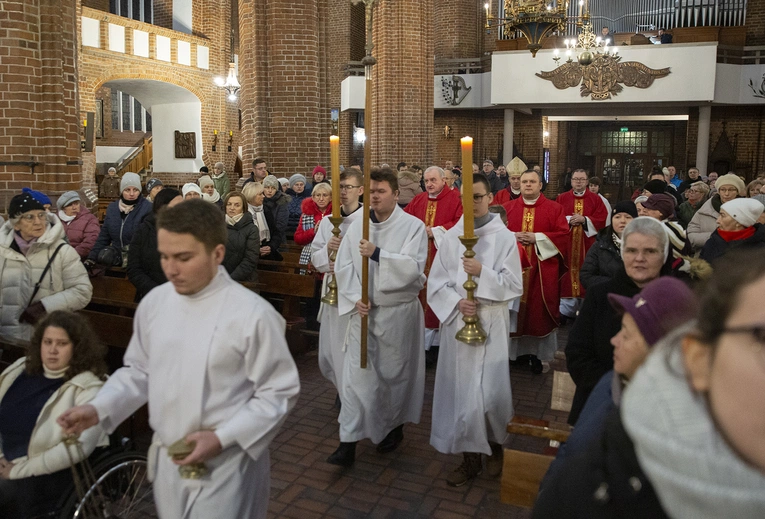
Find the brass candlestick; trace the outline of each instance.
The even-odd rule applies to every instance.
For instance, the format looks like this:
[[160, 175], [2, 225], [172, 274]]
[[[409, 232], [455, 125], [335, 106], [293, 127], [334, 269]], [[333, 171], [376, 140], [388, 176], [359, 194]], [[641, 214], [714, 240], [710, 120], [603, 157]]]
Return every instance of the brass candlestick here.
[[[465, 325], [455, 336], [456, 339], [467, 344], [478, 344], [486, 341], [486, 333], [480, 325], [478, 315], [470, 316], [462, 315]], [[465, 258], [473, 258], [477, 254], [472, 250], [478, 241], [478, 237], [471, 237], [459, 236], [461, 242], [466, 248], [464, 255]], [[467, 293], [467, 300], [471, 301], [475, 300], [474, 293], [477, 287], [477, 283], [473, 279], [473, 275], [467, 274], [467, 280], [463, 285]]]
[[[338, 302], [338, 295], [336, 278], [333, 272], [327, 286], [328, 290], [321, 300], [324, 303], [330, 305], [337, 306]], [[339, 226], [343, 221], [343, 217], [330, 217], [328, 218], [334, 227], [332, 233], [334, 237], [339, 237], [341, 232]], [[332, 262], [336, 261], [337, 251], [333, 250], [329, 256], [330, 261]]]

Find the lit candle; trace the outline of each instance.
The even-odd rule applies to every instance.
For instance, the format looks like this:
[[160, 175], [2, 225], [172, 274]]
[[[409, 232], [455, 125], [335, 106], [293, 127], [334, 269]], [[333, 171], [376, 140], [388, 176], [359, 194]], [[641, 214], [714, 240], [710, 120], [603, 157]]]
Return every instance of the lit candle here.
[[233, 135], [233, 131], [230, 130], [229, 132], [229, 136], [232, 137]]
[[218, 135], [218, 131], [216, 128], [214, 131], [214, 135]]
[[474, 238], [474, 232], [473, 197], [473, 138], [464, 136], [461, 140], [462, 158], [462, 187], [463, 193], [462, 198], [463, 204], [464, 226], [464, 236], [467, 238]]
[[339, 136], [334, 135], [330, 137], [331, 159], [332, 208], [332, 214], [333, 218], [341, 218], [340, 206], [340, 178], [339, 155]]
[[83, 121], [83, 127], [87, 127], [87, 119], [86, 119], [84, 120]]
[[490, 3], [486, 2], [484, 5], [484, 6], [485, 7], [487, 22], [490, 17]]

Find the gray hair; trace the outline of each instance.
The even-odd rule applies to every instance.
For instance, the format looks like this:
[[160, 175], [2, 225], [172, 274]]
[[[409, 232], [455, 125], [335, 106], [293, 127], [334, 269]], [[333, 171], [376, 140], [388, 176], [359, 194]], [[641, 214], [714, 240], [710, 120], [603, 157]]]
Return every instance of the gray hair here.
[[635, 218], [628, 223], [622, 234], [621, 255], [623, 256], [628, 237], [632, 234], [639, 234], [656, 238], [659, 242], [659, 246], [664, 249], [664, 255], [665, 261], [668, 256], [669, 250], [669, 239], [665, 225], [654, 218], [643, 216]]
[[214, 166], [214, 169], [223, 172], [225, 167], [224, 163], [222, 162], [216, 162]]
[[445, 176], [445, 172], [443, 168], [434, 165], [427, 168], [423, 174], [423, 177], [428, 172], [432, 170], [434, 170], [438, 172], [440, 178], [444, 178]]
[[641, 203], [641, 204], [648, 200], [649, 197], [644, 195], [639, 195], [634, 201], [635, 204]]

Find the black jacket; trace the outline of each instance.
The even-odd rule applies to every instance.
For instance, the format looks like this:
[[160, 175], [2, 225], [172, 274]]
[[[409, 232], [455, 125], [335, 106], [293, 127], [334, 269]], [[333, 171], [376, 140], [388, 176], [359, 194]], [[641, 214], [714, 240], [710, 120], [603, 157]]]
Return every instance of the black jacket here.
[[584, 288], [588, 290], [596, 284], [608, 281], [614, 278], [619, 271], [623, 268], [623, 261], [613, 239], [613, 229], [610, 225], [599, 231], [595, 242], [587, 253], [580, 271], [580, 280]]
[[719, 234], [717, 230], [713, 232], [709, 239], [705, 244], [700, 253], [701, 258], [712, 264], [730, 250], [735, 249], [748, 249], [752, 250], [765, 248], [765, 226], [755, 222], [755, 234], [747, 238], [730, 242], [726, 242]]
[[565, 460], [561, 468], [538, 495], [532, 514], [532, 519], [592, 519], [662, 519], [667, 517], [650, 482], [642, 471], [636, 456], [634, 445], [624, 428], [617, 407], [607, 417], [603, 433], [582, 452]]
[[598, 284], [587, 290], [583, 304], [569, 336], [565, 351], [568, 370], [577, 387], [568, 420], [569, 424], [574, 425], [590, 393], [602, 376], [613, 368], [613, 348], [610, 339], [620, 331], [622, 318], [613, 308], [606, 297], [610, 293], [631, 297], [639, 293], [640, 289], [627, 275], [623, 267], [612, 280]]
[[271, 236], [271, 247], [274, 251], [286, 243], [286, 234], [289, 218], [288, 206], [291, 201], [291, 197], [278, 190], [272, 198], [265, 198], [263, 204], [265, 213], [271, 213], [274, 225], [269, 221], [268, 223]]
[[140, 301], [149, 291], [167, 281], [161, 266], [158, 248], [156, 221], [156, 215], [152, 212], [147, 214], [142, 223], [134, 233], [128, 252], [128, 258], [127, 275], [129, 280], [137, 289], [136, 301]]
[[223, 265], [234, 281], [255, 281], [257, 277], [257, 266], [260, 253], [260, 245], [259, 228], [254, 224], [250, 212], [246, 211], [238, 222], [234, 225], [227, 224], [228, 236]]

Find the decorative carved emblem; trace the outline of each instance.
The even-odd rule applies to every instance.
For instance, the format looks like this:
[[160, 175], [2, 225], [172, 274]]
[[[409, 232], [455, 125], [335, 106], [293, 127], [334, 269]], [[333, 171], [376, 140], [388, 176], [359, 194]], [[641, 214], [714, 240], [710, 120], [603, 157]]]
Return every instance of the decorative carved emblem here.
[[762, 80], [759, 86], [755, 86], [754, 81], [751, 77], [748, 84], [753, 93], [753, 97], [758, 98], [765, 98], [765, 74], [763, 74]]
[[535, 75], [541, 78], [551, 81], [555, 87], [561, 90], [578, 86], [581, 82], [580, 92], [582, 97], [590, 96], [594, 100], [606, 100], [616, 95], [623, 90], [623, 86], [646, 89], [652, 85], [655, 79], [663, 78], [670, 74], [670, 68], [652, 69], [641, 63], [632, 61], [628, 62], [621, 62], [621, 56], [613, 56], [605, 54], [596, 54], [591, 64], [585, 67], [574, 61], [564, 64], [552, 71], [547, 72], [543, 71]]
[[196, 139], [195, 132], [181, 132], [177, 130], [175, 132], [175, 158], [196, 158]]
[[451, 80], [442, 77], [442, 95], [444, 100], [449, 104], [453, 106], [458, 106], [472, 89], [472, 87], [467, 87], [465, 81], [461, 76], [453, 75]]

